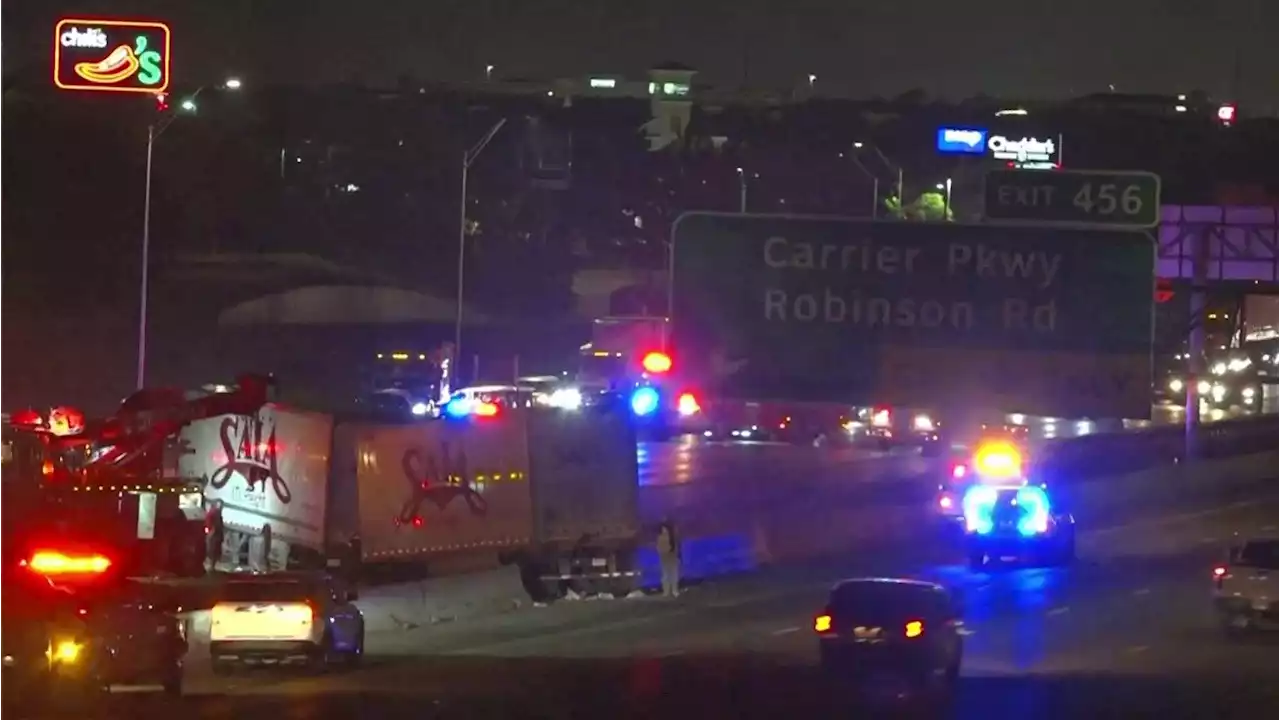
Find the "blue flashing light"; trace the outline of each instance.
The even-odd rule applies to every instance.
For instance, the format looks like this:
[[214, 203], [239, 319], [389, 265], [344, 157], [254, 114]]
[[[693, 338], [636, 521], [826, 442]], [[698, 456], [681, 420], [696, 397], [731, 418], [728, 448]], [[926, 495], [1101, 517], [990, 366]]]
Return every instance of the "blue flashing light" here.
[[1018, 489], [1016, 496], [1016, 503], [1024, 510], [1017, 526], [1019, 534], [1025, 538], [1047, 532], [1050, 513], [1050, 502], [1047, 494], [1041, 486], [1027, 485]]
[[[1016, 528], [1019, 535], [1024, 538], [1034, 537], [1048, 531], [1051, 512], [1051, 504], [1047, 493], [1042, 487], [1035, 485], [1024, 485], [1016, 489], [1013, 502], [1020, 510]], [[975, 485], [967, 490], [962, 499], [962, 508], [967, 530], [978, 535], [989, 535], [994, 529], [993, 513], [1002, 489], [985, 485]]]
[[447, 417], [456, 419], [468, 417], [472, 411], [473, 402], [466, 398], [459, 397], [450, 400], [443, 408], [444, 413]]
[[658, 409], [660, 401], [658, 391], [651, 387], [645, 386], [636, 389], [632, 394], [630, 400], [630, 405], [634, 414], [638, 416], [647, 416], [652, 414]]
[[995, 503], [998, 498], [998, 491], [993, 487], [981, 485], [975, 485], [967, 490], [962, 499], [962, 507], [967, 531], [986, 536], [995, 528], [992, 516]]

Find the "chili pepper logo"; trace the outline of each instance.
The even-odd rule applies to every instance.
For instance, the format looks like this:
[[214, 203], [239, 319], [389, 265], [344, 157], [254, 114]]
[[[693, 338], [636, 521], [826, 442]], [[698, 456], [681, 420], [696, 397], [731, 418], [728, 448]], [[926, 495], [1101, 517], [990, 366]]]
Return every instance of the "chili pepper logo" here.
[[207, 482], [212, 489], [222, 489], [236, 476], [243, 477], [250, 490], [260, 485], [264, 493], [269, 485], [280, 503], [287, 506], [292, 500], [291, 490], [280, 472], [275, 422], [251, 416], [246, 417], [234, 416], [223, 420], [218, 431], [225, 462], [214, 470]]
[[423, 504], [430, 501], [442, 512], [457, 498], [461, 497], [472, 515], [482, 516], [488, 513], [487, 501], [472, 484], [468, 476], [466, 454], [460, 450], [455, 453], [450, 453], [450, 443], [441, 443], [439, 454], [412, 448], [406, 451], [402, 459], [402, 468], [411, 491], [396, 519], [397, 524], [417, 526], [421, 524], [420, 512]]
[[160, 52], [148, 49], [147, 37], [139, 35], [136, 39], [133, 48], [126, 44], [119, 45], [105, 58], [96, 62], [81, 62], [74, 66], [75, 73], [88, 82], [101, 85], [117, 84], [137, 75], [138, 82], [144, 85], [155, 85], [163, 79]]

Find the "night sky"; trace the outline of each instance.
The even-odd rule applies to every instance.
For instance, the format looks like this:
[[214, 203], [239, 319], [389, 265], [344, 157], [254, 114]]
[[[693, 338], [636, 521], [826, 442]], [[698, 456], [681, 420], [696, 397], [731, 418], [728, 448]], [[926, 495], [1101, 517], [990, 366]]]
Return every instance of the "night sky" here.
[[971, 2], [852, 2], [832, 0], [392, 0], [146, 0], [66, 3], [43, 0], [6, 0], [3, 9], [3, 69], [47, 66], [53, 25], [59, 16], [93, 14], [164, 19], [173, 23], [176, 81], [197, 85], [235, 72], [259, 84], [352, 81], [387, 87], [400, 75], [443, 80], [481, 79], [486, 65], [496, 65], [495, 76], [549, 79], [599, 73], [639, 75], [653, 63], [672, 59], [699, 68], [702, 81], [719, 86], [793, 87], [811, 72], [830, 94], [858, 97], [892, 96], [918, 86], [933, 96], [956, 99], [981, 93], [1006, 97], [1055, 98], [1106, 91], [1171, 94], [1201, 88], [1217, 99], [1236, 99], [1248, 115], [1275, 115], [1277, 94], [1277, 3], [1272, 0], [975, 0]]

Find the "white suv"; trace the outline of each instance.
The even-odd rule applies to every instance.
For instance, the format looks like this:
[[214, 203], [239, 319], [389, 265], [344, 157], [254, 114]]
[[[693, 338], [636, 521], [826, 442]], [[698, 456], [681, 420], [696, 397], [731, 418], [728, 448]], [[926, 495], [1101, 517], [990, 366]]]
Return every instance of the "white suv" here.
[[1230, 635], [1252, 630], [1273, 630], [1277, 628], [1277, 597], [1280, 593], [1280, 575], [1277, 571], [1278, 557], [1278, 539], [1253, 538], [1231, 548], [1228, 563], [1214, 567], [1214, 607], [1223, 628]]

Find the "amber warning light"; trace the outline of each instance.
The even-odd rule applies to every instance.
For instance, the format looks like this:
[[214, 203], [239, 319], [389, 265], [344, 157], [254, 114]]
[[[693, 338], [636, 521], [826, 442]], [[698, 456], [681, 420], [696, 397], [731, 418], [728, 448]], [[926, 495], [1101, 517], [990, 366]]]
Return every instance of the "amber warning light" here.
[[669, 372], [672, 367], [672, 359], [667, 354], [660, 352], [650, 352], [643, 357], [642, 362], [642, 366], [645, 371], [652, 374], [663, 374]]

